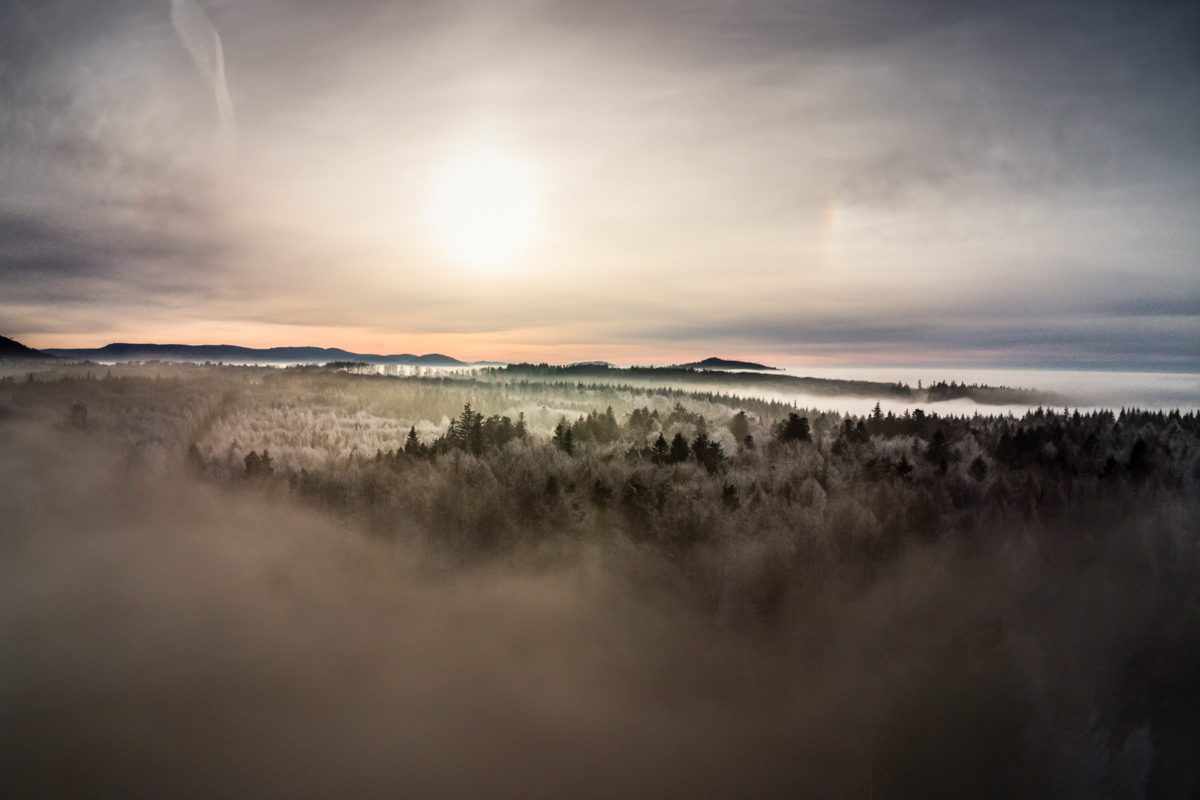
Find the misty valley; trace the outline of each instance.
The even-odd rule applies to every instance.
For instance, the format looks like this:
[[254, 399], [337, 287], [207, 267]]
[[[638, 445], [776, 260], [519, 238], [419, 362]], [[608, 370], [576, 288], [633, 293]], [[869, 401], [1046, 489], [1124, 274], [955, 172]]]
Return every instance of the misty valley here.
[[[1054, 393], [941, 383], [927, 388], [725, 372], [519, 365], [448, 372], [339, 365], [279, 367], [152, 363], [61, 363], [6, 371], [0, 381], [1, 769], [13, 797], [750, 797], [911, 798], [970, 797], [1195, 797], [1200, 787], [1200, 418], [1195, 411], [1065, 409]], [[851, 415], [836, 410], [845, 395], [913, 404], [911, 410]], [[978, 402], [972, 416], [939, 412], [939, 399]], [[988, 402], [1029, 404], [1024, 416], [989, 412]], [[763, 386], [811, 399], [761, 399]]]

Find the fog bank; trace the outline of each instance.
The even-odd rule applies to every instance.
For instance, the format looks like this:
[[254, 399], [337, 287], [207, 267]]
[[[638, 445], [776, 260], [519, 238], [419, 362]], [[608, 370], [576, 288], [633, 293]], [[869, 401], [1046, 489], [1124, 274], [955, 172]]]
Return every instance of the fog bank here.
[[[1011, 541], [994, 553], [967, 558], [946, 547], [916, 549], [871, 584], [852, 576], [800, 584], [772, 617], [698, 603], [688, 573], [706, 558], [719, 560], [732, 583], [757, 570], [796, 569], [756, 545], [680, 562], [620, 539], [554, 543], [498, 562], [456, 566], [415, 539], [390, 544], [266, 494], [215, 489], [172, 471], [153, 475], [100, 438], [0, 422], [0, 547], [0, 641], [5, 642], [0, 697], [0, 768], [20, 797], [409, 796], [472, 797], [892, 797], [1115, 796], [1144, 796], [1152, 763], [1174, 766], [1175, 789], [1196, 786], [1196, 770], [1179, 766], [1189, 739], [1165, 729], [1151, 740], [1147, 718], [1105, 717], [1123, 694], [1123, 672], [1177, 581], [1195, 573], [1196, 544], [1166, 535], [1192, 528], [1166, 510], [1139, 534], [1165, 550], [1158, 557], [1137, 547], [1078, 571], [1055, 566], [1030, 542]], [[1191, 658], [1197, 638], [1193, 598], [1164, 648], [1171, 658]], [[1154, 591], [1145, 594], [1145, 570], [1157, 571]]]

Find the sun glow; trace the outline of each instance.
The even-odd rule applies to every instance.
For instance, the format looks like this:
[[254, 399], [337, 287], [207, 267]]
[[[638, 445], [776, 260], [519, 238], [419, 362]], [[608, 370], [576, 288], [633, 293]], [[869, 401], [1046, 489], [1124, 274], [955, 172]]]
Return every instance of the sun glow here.
[[512, 259], [533, 239], [537, 225], [537, 182], [532, 168], [520, 160], [493, 149], [478, 149], [460, 154], [443, 169], [435, 185], [431, 214], [431, 222], [442, 244], [457, 258], [476, 266], [489, 266]]

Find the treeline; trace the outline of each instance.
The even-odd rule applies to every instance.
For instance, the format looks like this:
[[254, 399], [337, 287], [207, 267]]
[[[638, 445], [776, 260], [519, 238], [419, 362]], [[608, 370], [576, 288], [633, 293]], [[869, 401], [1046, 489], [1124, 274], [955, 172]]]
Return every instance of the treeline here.
[[996, 387], [985, 385], [941, 381], [930, 385], [924, 389], [925, 401], [933, 403], [961, 399], [969, 399], [979, 404], [992, 405], [1016, 405], [1038, 403], [1058, 403], [1062, 401], [1051, 393], [1027, 389], [1002, 386]]
[[1053, 393], [1031, 389], [950, 382], [939, 382], [915, 391], [907, 384], [854, 380], [817, 378], [778, 374], [737, 372], [676, 367], [640, 367], [620, 368], [599, 364], [583, 364], [563, 366], [524, 363], [480, 370], [478, 374], [483, 378], [507, 380], [516, 377], [552, 381], [586, 378], [607, 382], [641, 384], [656, 383], [679, 385], [714, 385], [728, 387], [764, 388], [818, 396], [870, 397], [931, 402], [964, 399], [987, 405], [1057, 403], [1062, 401]]
[[901, 383], [816, 378], [767, 373], [738, 372], [677, 367], [633, 367], [623, 368], [600, 364], [553, 365], [520, 363], [501, 367], [481, 369], [478, 374], [486, 379], [533, 378], [552, 381], [583, 378], [600, 379], [605, 382], [618, 382], [636, 384], [705, 385], [764, 388], [821, 396], [837, 396], [913, 398], [915, 393], [908, 385]]
[[[435, 532], [458, 552], [496, 553], [519, 549], [547, 537], [585, 535], [596, 528], [665, 546], [710, 544], [778, 531], [795, 543], [823, 549], [826, 558], [888, 559], [910, 542], [974, 539], [1033, 524], [1078, 524], [1141, 510], [1159, 500], [1195, 501], [1200, 478], [1196, 414], [1126, 412], [1062, 413], [1040, 410], [1021, 417], [941, 417], [923, 414], [823, 420], [819, 429], [795, 412], [766, 428], [741, 411], [718, 426], [679, 404], [666, 415], [643, 407], [619, 421], [610, 409], [559, 423], [549, 439], [530, 436], [519, 418], [484, 417], [466, 406], [446, 432], [427, 445], [410, 429], [404, 447], [352, 456], [320, 468], [276, 471], [277, 486], [336, 512], [364, 519], [378, 534], [397, 535], [412, 525]], [[228, 471], [218, 456], [201, 465], [208, 475], [255, 478], [250, 468]]]

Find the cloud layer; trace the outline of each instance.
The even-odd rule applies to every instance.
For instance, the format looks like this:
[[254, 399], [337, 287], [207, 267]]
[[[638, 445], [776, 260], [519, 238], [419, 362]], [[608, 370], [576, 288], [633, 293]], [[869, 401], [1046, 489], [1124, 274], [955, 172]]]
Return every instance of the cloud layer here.
[[[1200, 14], [1188, 3], [834, 3], [644, 2], [401, 3], [286, 4], [270, 0], [184, 4], [212, 23], [224, 62], [180, 39], [170, 3], [126, 0], [100, 11], [75, 1], [0, 2], [6, 58], [0, 71], [0, 227], [0, 271], [6, 284], [0, 326], [36, 346], [92, 346], [120, 339], [201, 342], [216, 336], [245, 345], [313, 344], [376, 351], [439, 350], [465, 358], [681, 360], [718, 351], [791, 364], [816, 359], [1199, 369], [1200, 91], [1195, 81]], [[435, 176], [455, 155], [481, 143], [530, 162], [543, 178], [541, 236], [505, 268], [479, 272], [454, 260], [427, 222]]]

